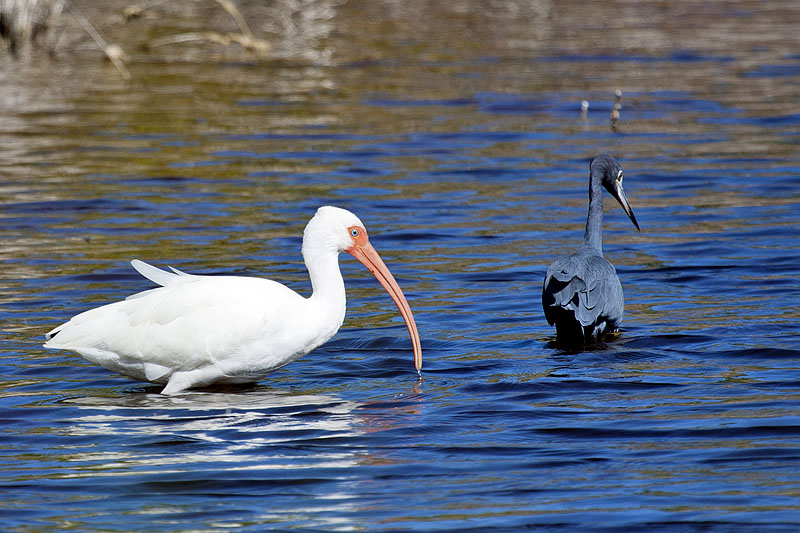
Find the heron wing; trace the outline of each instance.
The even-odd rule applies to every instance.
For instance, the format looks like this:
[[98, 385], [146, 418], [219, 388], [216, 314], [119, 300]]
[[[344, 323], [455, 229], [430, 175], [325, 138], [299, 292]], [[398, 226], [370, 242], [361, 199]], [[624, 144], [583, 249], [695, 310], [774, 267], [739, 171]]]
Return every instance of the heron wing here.
[[571, 311], [576, 319], [583, 327], [590, 326], [603, 322], [618, 324], [622, 317], [623, 303], [622, 289], [613, 265], [601, 256], [578, 253], [558, 260], [549, 267], [544, 281], [542, 298], [545, 317], [552, 326], [563, 311]]

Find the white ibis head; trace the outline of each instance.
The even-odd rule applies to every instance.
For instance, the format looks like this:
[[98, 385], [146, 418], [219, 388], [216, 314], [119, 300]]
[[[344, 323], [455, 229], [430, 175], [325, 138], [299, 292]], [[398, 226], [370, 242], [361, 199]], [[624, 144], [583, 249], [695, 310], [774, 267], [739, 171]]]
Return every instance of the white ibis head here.
[[421, 345], [418, 331], [407, 300], [392, 274], [370, 242], [364, 224], [353, 213], [337, 207], [323, 206], [317, 212], [305, 229], [303, 247], [306, 256], [306, 250], [316, 246], [327, 247], [334, 247], [336, 253], [346, 251], [361, 262], [376, 278], [389, 294], [397, 306], [407, 326], [413, 345], [415, 367], [419, 373], [422, 366]]

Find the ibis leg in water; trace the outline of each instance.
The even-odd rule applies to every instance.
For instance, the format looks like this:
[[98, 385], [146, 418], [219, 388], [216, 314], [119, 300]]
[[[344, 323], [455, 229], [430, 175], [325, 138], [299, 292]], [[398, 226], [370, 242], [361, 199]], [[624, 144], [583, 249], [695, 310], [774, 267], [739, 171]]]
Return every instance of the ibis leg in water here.
[[549, 324], [556, 327], [558, 343], [579, 346], [596, 341], [600, 335], [617, 331], [623, 316], [624, 304], [622, 288], [614, 266], [604, 258], [602, 246], [603, 200], [604, 187], [619, 203], [638, 231], [639, 226], [622, 188], [623, 173], [618, 162], [609, 155], [598, 155], [590, 162], [589, 196], [589, 209], [583, 242], [578, 251], [571, 255], [557, 260], [548, 268], [543, 285], [542, 302], [545, 316]]
[[312, 295], [307, 298], [274, 281], [250, 277], [189, 275], [179, 271], [166, 272], [135, 259], [131, 264], [143, 276], [161, 286], [80, 314], [47, 334], [45, 347], [75, 351], [89, 361], [138, 380], [164, 384], [163, 394], [175, 394], [191, 388], [222, 384], [252, 383], [323, 344], [337, 332], [345, 316], [345, 288], [338, 262], [340, 252], [346, 251], [363, 263], [376, 277], [393, 299], [405, 321], [412, 340], [415, 366], [419, 373], [422, 363], [419, 335], [408, 303], [396, 281], [369, 241], [364, 225], [355, 215], [343, 209], [327, 206], [319, 208], [305, 228], [302, 249], [312, 286]]

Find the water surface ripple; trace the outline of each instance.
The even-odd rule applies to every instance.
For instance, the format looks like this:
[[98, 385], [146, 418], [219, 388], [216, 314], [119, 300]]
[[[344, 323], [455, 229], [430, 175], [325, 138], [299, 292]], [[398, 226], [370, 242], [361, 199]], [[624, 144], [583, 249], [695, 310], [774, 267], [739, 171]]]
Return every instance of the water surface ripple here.
[[[590, 530], [795, 531], [800, 527], [800, 355], [798, 269], [800, 262], [800, 69], [795, 22], [800, 15], [796, 2], [605, 3], [603, 8], [576, 3], [491, 4], [468, 0], [414, 9], [387, 2], [319, 1], [301, 17], [287, 1], [267, 4], [241, 3], [256, 32], [273, 38], [272, 57], [260, 61], [244, 51], [199, 44], [141, 51], [136, 39], [203, 28], [200, 21], [231, 24], [214, 2], [165, 5], [151, 18], [120, 27], [118, 37], [132, 54], [130, 83], [86, 51], [56, 60], [0, 56], [4, 80], [0, 87], [0, 256], [4, 281], [0, 286], [0, 529], [5, 531], [406, 530]], [[331, 342], [249, 388], [161, 397], [158, 387], [129, 381], [68, 353], [43, 350], [43, 334], [72, 315], [150, 287], [127, 263], [132, 257], [197, 273], [266, 276], [308, 295], [309, 285], [300, 255], [302, 228], [317, 207], [328, 203], [356, 211], [407, 295], [419, 326], [424, 352], [423, 380], [416, 379], [407, 331], [390, 300], [366, 270], [345, 255], [340, 261], [349, 293], [345, 325]], [[580, 244], [586, 215], [588, 159], [600, 151], [616, 155], [625, 171], [626, 192], [643, 230], [638, 234], [618, 207], [607, 200], [604, 250], [619, 272], [626, 298], [624, 329], [618, 339], [579, 354], [559, 350], [541, 312], [541, 283], [548, 264]], [[624, 90], [618, 132], [608, 127], [616, 88]]]

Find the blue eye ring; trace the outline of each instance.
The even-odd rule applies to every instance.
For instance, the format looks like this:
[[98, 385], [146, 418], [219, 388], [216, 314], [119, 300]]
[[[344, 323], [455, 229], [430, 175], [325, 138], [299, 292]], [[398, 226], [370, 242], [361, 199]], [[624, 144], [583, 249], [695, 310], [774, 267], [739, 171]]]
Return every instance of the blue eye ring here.
[[350, 233], [353, 238], [354, 236], [354, 238], [359, 236], [360, 234], [359, 230], [355, 228], [354, 228], [350, 230]]

